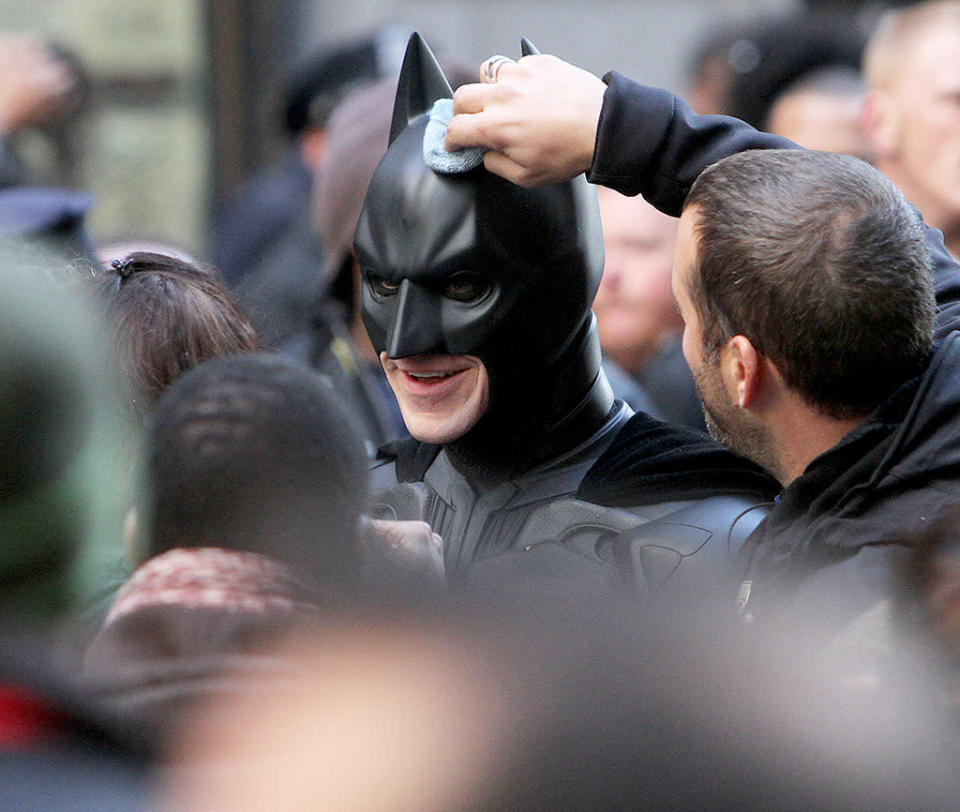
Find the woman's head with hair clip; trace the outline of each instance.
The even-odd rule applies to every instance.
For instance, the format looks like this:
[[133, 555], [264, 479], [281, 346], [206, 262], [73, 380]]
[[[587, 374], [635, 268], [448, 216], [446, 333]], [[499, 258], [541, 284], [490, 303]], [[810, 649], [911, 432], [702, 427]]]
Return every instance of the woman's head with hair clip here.
[[216, 270], [166, 254], [136, 250], [122, 258], [115, 259], [94, 276], [96, 291], [105, 311], [129, 388], [133, 409], [138, 416], [146, 416], [161, 393], [186, 371], [211, 358], [240, 352], [260, 350], [260, 344], [252, 327], [231, 297], [220, 274]]

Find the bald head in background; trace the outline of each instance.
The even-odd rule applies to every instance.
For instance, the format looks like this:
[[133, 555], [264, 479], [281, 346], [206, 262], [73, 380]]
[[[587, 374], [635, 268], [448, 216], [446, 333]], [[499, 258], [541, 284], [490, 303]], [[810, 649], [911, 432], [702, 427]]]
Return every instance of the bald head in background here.
[[943, 231], [947, 247], [955, 257], [960, 255], [960, 59], [960, 2], [936, 0], [887, 13], [881, 20], [870, 39], [864, 59], [864, 78], [867, 88], [862, 121], [875, 154], [876, 166], [899, 186], [910, 201], [920, 209], [927, 223]]

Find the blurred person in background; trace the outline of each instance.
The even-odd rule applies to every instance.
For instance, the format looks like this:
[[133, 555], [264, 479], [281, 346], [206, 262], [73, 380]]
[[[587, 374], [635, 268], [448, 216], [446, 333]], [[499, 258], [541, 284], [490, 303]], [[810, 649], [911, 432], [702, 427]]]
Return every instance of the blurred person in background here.
[[707, 31], [688, 58], [686, 84], [683, 95], [695, 111], [701, 114], [726, 114], [729, 107], [729, 88], [737, 61], [738, 50], [734, 46], [741, 41], [741, 25], [730, 22], [724, 22]]
[[918, 207], [929, 224], [943, 232], [947, 247], [955, 257], [960, 255], [960, 75], [956, 54], [960, 48], [960, 3], [935, 0], [890, 11], [882, 18], [871, 36], [864, 58], [864, 78], [867, 88], [862, 120], [876, 157], [876, 166], [901, 188], [908, 200]]
[[[75, 180], [77, 137], [77, 117], [86, 106], [90, 93], [90, 81], [76, 56], [61, 46], [31, 34], [0, 34], [0, 187], [49, 183], [61, 186], [74, 186]], [[45, 138], [53, 148], [53, 165], [44, 169], [27, 164], [18, 143], [31, 135]]]
[[[92, 201], [89, 195], [66, 188], [75, 185], [76, 157], [74, 153], [81, 141], [76, 131], [77, 117], [83, 110], [89, 96], [89, 80], [76, 58], [60, 47], [31, 34], [0, 34], [0, 239], [31, 242], [46, 252], [53, 252], [66, 261], [93, 259], [94, 248], [84, 222]], [[32, 138], [44, 139], [51, 146], [52, 166], [42, 167], [24, 157], [24, 142]]]
[[366, 459], [351, 416], [335, 392], [310, 369], [279, 355], [251, 354], [211, 360], [184, 375], [161, 397], [150, 420], [144, 460], [145, 482], [127, 529], [140, 566], [118, 594], [85, 655], [85, 685], [114, 711], [125, 728], [147, 730], [163, 742], [196, 701], [227, 691], [246, 691], [251, 676], [285, 676], [274, 659], [262, 653], [264, 646], [301, 622], [339, 611], [358, 594], [361, 564], [357, 535], [360, 513], [366, 502]]
[[[313, 291], [312, 313], [309, 326], [283, 345], [281, 349], [325, 374], [349, 397], [362, 420], [373, 457], [377, 447], [407, 435], [400, 412], [361, 319], [361, 276], [353, 248], [353, 237], [369, 182], [388, 145], [393, 103], [396, 92], [396, 78], [390, 78], [351, 93], [332, 114], [326, 131], [328, 159], [315, 178], [313, 209], [316, 228], [325, 249], [323, 268], [316, 269], [316, 281], [305, 293]], [[472, 78], [465, 69], [452, 62], [443, 61], [456, 86]]]
[[771, 104], [766, 123], [762, 129], [789, 139], [806, 148], [853, 155], [869, 162], [873, 162], [873, 154], [860, 120], [865, 90], [859, 72], [845, 66], [830, 66], [809, 71], [778, 93]]
[[799, 11], [722, 22], [709, 31], [691, 57], [684, 97], [698, 114], [723, 114], [736, 116], [760, 129], [765, 130], [773, 103], [781, 93], [808, 74], [826, 69], [847, 69], [858, 73], [863, 49], [863, 38], [858, 20], [844, 13], [824, 14]]
[[745, 121], [758, 129], [767, 129], [773, 103], [787, 88], [815, 71], [845, 68], [855, 72], [859, 71], [864, 45], [864, 38], [857, 18], [845, 13], [817, 14], [801, 11], [761, 17], [758, 21], [747, 24], [731, 48], [734, 70], [729, 86], [728, 103], [723, 112]]
[[388, 27], [343, 45], [322, 49], [292, 71], [283, 90], [282, 126], [290, 144], [280, 163], [259, 172], [242, 185], [216, 219], [213, 242], [212, 260], [247, 310], [266, 347], [277, 347], [307, 323], [314, 297], [318, 292], [318, 272], [323, 263], [323, 245], [317, 234], [310, 204], [316, 174], [323, 167], [328, 149], [327, 125], [334, 109], [350, 92], [396, 72], [407, 31]]
[[682, 323], [669, 285], [676, 242], [676, 219], [663, 214], [638, 197], [630, 198], [600, 186], [597, 195], [603, 229], [605, 256], [603, 273], [593, 305], [601, 347], [604, 353], [604, 369], [616, 395], [638, 411], [705, 431], [701, 407], [690, 372], [680, 350]]
[[697, 113], [734, 115], [762, 130], [778, 134], [808, 148], [850, 154], [871, 161], [874, 153], [859, 120], [865, 91], [859, 70], [864, 43], [857, 20], [843, 16], [800, 13], [792, 13], [740, 23], [727, 23], [708, 35], [693, 55], [685, 98]]

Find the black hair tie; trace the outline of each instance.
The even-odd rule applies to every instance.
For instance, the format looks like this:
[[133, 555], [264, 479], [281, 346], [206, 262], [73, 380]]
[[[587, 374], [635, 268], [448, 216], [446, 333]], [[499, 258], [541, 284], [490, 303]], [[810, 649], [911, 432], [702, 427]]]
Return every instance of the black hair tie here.
[[112, 267], [117, 273], [120, 279], [124, 280], [130, 277], [133, 272], [133, 263], [128, 259], [114, 259], [111, 263]]

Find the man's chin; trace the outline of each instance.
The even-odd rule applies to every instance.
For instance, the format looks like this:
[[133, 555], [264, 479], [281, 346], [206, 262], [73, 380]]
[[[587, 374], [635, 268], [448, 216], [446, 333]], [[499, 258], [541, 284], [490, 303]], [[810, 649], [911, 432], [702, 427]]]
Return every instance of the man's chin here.
[[445, 445], [454, 442], [464, 436], [471, 429], [475, 422], [445, 421], [436, 421], [420, 418], [405, 418], [407, 429], [414, 438], [421, 442], [432, 445]]

